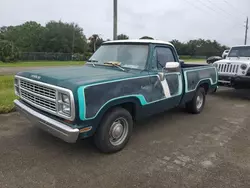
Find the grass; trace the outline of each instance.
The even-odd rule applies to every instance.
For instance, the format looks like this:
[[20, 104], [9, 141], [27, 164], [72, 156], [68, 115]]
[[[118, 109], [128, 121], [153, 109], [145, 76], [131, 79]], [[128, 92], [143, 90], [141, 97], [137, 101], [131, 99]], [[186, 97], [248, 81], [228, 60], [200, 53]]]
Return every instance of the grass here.
[[206, 60], [204, 59], [181, 59], [185, 61], [183, 62], [206, 62]]
[[35, 67], [52, 66], [59, 66], [76, 65], [84, 65], [85, 63], [85, 61], [31, 61], [29, 62], [20, 62], [10, 63], [6, 63], [0, 62], [0, 67]]
[[6, 113], [11, 112], [14, 108], [13, 100], [17, 98], [15, 95], [14, 90], [14, 76], [12, 75], [8, 75], [6, 76], [0, 76], [0, 114], [2, 113]]

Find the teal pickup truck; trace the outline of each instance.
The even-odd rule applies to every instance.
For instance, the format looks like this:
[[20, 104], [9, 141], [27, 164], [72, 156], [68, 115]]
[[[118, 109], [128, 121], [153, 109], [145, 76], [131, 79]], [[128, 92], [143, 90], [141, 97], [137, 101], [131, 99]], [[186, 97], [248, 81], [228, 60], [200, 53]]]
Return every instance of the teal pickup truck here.
[[194, 114], [200, 113], [205, 105], [206, 93], [216, 90], [218, 77], [216, 68], [210, 65], [192, 64], [186, 64], [180, 61], [173, 45], [167, 42], [155, 40], [118, 40], [105, 42], [101, 46], [92, 56], [84, 66], [79, 66], [43, 69], [16, 73], [15, 79], [15, 92], [19, 99], [14, 101], [16, 108], [36, 125], [42, 129], [63, 140], [70, 143], [74, 143], [78, 140], [93, 136], [96, 146], [103, 152], [107, 153], [116, 152], [125, 147], [132, 133], [133, 126], [133, 122], [170, 109], [177, 107], [181, 105], [185, 105], [188, 111]]

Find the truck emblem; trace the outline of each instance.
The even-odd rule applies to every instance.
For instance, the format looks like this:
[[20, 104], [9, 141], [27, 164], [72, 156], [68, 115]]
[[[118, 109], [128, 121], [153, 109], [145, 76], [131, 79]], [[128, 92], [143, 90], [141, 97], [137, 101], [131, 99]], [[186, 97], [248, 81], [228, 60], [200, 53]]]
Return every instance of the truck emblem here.
[[41, 78], [41, 76], [35, 75], [31, 75], [32, 78], [39, 79]]

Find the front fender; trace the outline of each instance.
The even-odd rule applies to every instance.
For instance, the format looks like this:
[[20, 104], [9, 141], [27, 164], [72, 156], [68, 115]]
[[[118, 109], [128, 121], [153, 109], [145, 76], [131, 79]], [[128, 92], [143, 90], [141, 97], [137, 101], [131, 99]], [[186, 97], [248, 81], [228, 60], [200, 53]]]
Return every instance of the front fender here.
[[[133, 104], [134, 109], [134, 117], [133, 117], [135, 120], [141, 116], [140, 111], [141, 111], [140, 108], [142, 108], [143, 104], [141, 99], [135, 96], [131, 96], [127, 97], [124, 97], [112, 100], [113, 101], [110, 101], [101, 107], [98, 112], [95, 116], [90, 118], [86, 118], [80, 114], [81, 117], [84, 117], [84, 119], [81, 119], [79, 123], [81, 124], [79, 125], [85, 127], [85, 125], [90, 125], [92, 126], [92, 130], [89, 132], [81, 136], [84, 137], [88, 137], [93, 135], [96, 131], [102, 120], [104, 116], [110, 109], [118, 106], [122, 106], [126, 104]], [[82, 113], [81, 111], [80, 113]]]

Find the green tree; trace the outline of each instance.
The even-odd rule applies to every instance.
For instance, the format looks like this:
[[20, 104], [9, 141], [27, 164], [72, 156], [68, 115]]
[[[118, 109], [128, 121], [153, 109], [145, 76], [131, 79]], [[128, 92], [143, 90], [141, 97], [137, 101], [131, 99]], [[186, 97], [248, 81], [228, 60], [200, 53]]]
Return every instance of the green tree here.
[[17, 47], [11, 42], [6, 40], [0, 40], [0, 61], [7, 62], [12, 62], [17, 60], [19, 56], [19, 52]]
[[120, 34], [117, 36], [117, 40], [125, 40], [129, 39], [129, 36], [128, 36], [124, 34]]
[[42, 48], [44, 31], [45, 31], [44, 27], [37, 23], [33, 21], [28, 21], [30, 22], [25, 22], [24, 24], [17, 26], [10, 26], [4, 29], [3, 33], [4, 39], [12, 42], [22, 51], [40, 51]]
[[100, 46], [104, 41], [98, 34], [94, 34], [90, 37], [89, 38], [89, 48], [90, 52], [95, 52]]
[[214, 40], [215, 41], [201, 39], [197, 39], [195, 40], [189, 40], [188, 42], [184, 43], [181, 42], [177, 40], [174, 40], [170, 41], [175, 47], [180, 55], [199, 56], [207, 56], [205, 57], [214, 56], [220, 56], [224, 50], [229, 48], [223, 45], [222, 45], [216, 41]]
[[6, 34], [7, 28], [6, 26], [2, 26], [1, 28], [0, 26], [0, 40], [4, 40], [4, 35]]
[[148, 36], [144, 36], [139, 39], [150, 39], [154, 40], [154, 38]]
[[71, 23], [64, 23], [60, 21], [59, 22], [53, 21], [51, 21], [46, 24], [44, 36], [43, 48], [42, 50], [46, 52], [52, 52], [73, 53], [84, 53], [87, 49], [87, 41], [85, 36], [83, 33], [83, 29], [78, 26], [77, 24]]
[[186, 44], [181, 42], [178, 40], [175, 39], [169, 42], [174, 45], [179, 55], [180, 54], [188, 54], [187, 51], [187, 45]]

